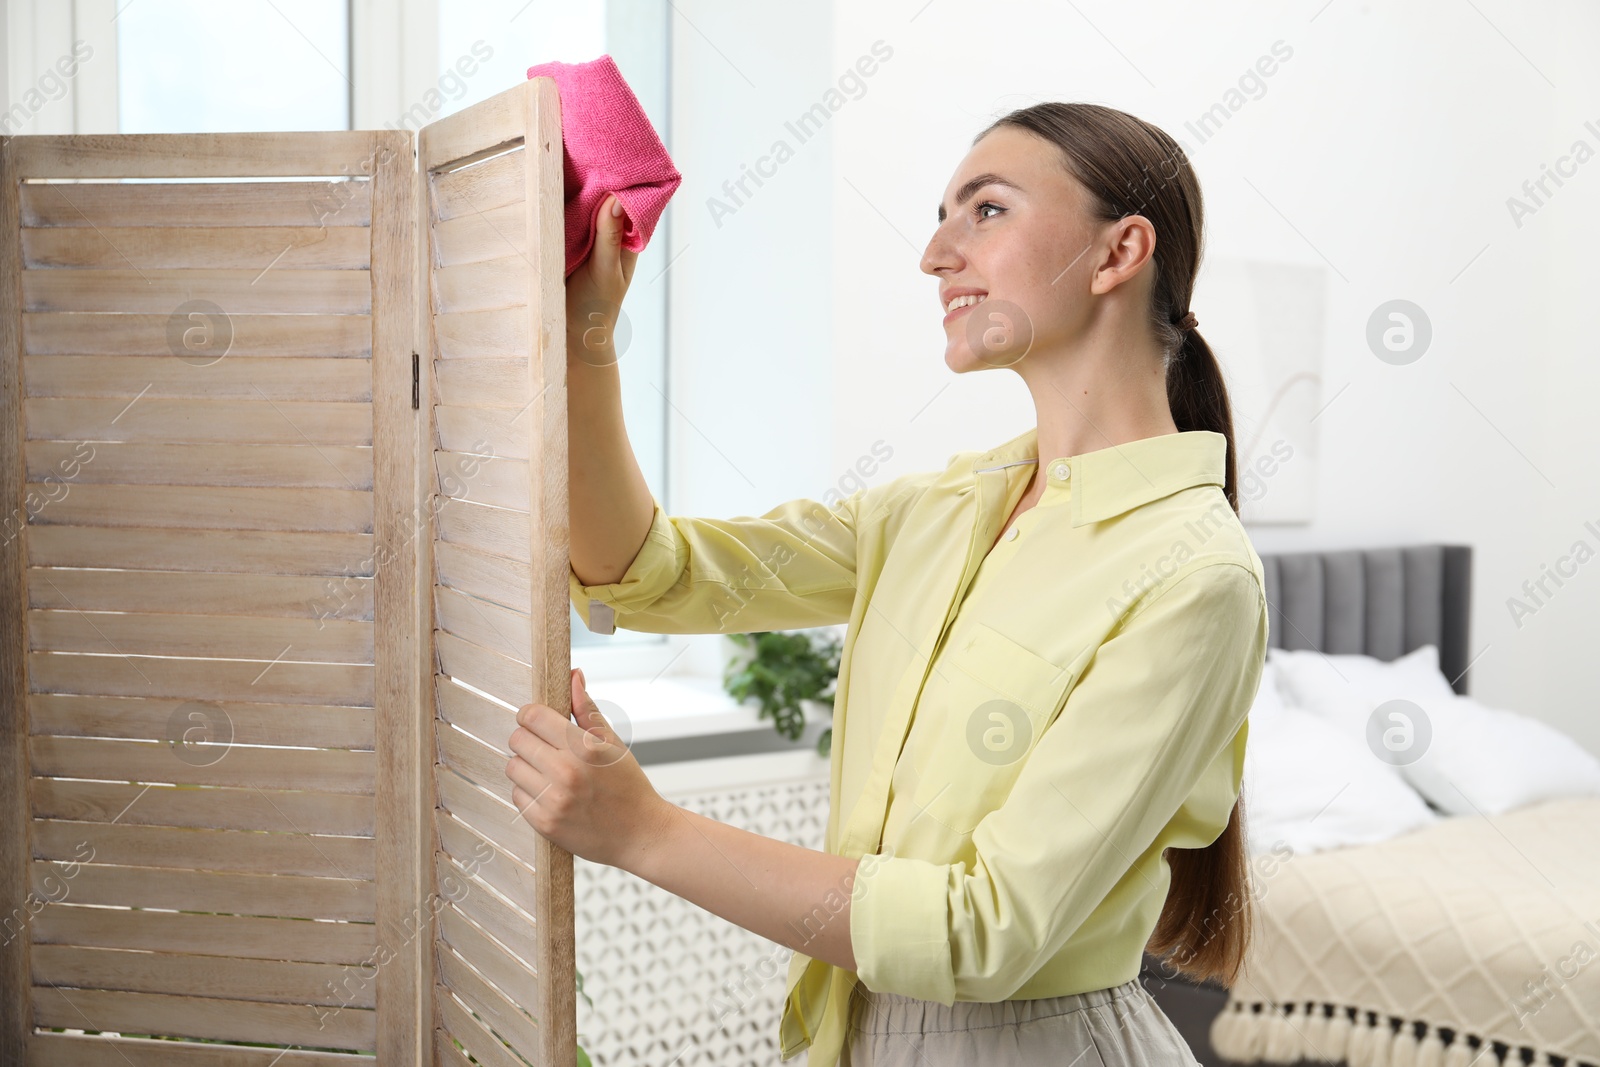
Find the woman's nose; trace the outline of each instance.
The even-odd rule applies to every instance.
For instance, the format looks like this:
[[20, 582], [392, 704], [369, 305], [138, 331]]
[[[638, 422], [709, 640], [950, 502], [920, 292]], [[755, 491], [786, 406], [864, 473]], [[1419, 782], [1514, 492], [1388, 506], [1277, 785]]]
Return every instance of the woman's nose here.
[[924, 251], [920, 265], [922, 272], [936, 276], [937, 270], [957, 267], [959, 258], [950, 244], [944, 237], [941, 229], [935, 231]]

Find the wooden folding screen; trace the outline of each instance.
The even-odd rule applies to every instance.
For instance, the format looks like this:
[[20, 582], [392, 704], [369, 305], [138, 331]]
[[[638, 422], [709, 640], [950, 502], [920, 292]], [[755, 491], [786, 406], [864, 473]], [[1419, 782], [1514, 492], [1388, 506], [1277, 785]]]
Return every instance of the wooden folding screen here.
[[0, 1063], [201, 1067], [336, 1064], [571, 1064], [574, 1045], [571, 857], [540, 838], [512, 808], [504, 769], [514, 707], [532, 700], [569, 708], [561, 138], [555, 83], [537, 78], [421, 132], [7, 137], [0, 146], [0, 722], [5, 749], [0, 779]]
[[[451, 1037], [487, 1067], [517, 1067], [494, 1033], [536, 1065], [573, 1063], [575, 1002], [571, 856], [537, 835], [511, 806], [487, 795], [508, 797], [503, 740], [516, 728], [511, 710], [533, 700], [568, 711], [570, 657], [568, 565], [563, 189], [558, 97], [550, 79], [533, 79], [529, 89], [507, 92], [421, 130], [419, 157], [426, 303], [422, 332], [431, 370], [427, 470], [438, 506], [432, 584], [437, 675], [428, 682], [437, 695], [436, 884], [463, 887], [439, 913], [437, 997], [440, 1064], [457, 1064]], [[539, 1004], [555, 1025], [539, 1029], [518, 1004]]]

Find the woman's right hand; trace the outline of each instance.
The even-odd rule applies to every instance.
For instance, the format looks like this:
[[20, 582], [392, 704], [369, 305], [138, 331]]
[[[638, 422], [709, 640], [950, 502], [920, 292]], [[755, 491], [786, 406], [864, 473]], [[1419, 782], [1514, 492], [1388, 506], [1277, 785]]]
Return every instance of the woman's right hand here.
[[594, 244], [589, 257], [566, 278], [566, 306], [569, 363], [574, 357], [592, 365], [608, 365], [617, 362], [615, 334], [623, 300], [634, 273], [638, 253], [622, 248], [621, 242], [624, 225], [621, 204], [614, 194], [608, 194], [600, 208]]

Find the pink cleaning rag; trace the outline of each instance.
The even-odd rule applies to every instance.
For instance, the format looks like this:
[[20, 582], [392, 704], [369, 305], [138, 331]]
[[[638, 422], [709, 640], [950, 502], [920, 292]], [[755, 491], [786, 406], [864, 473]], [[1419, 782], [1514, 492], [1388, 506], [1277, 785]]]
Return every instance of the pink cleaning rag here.
[[637, 253], [644, 248], [681, 179], [655, 129], [609, 54], [578, 65], [551, 61], [528, 68], [527, 77], [553, 77], [560, 97], [564, 157], [566, 273], [567, 277], [590, 255], [597, 232], [599, 211], [608, 193], [614, 193], [624, 209], [622, 247]]

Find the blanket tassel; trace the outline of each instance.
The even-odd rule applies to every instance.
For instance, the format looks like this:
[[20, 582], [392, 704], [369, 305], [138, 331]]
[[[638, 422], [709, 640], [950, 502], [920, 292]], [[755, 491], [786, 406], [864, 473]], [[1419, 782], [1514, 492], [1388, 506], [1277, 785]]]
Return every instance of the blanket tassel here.
[[1295, 1063], [1299, 1059], [1300, 1047], [1300, 1038], [1295, 1021], [1289, 1016], [1293, 1006], [1280, 1007], [1269, 1004], [1263, 1058], [1268, 1063], [1286, 1065]]
[[1337, 1062], [1338, 1057], [1328, 1057], [1325, 1051], [1328, 1045], [1328, 1033], [1329, 1019], [1324, 1013], [1324, 1005], [1313, 1002], [1306, 1002], [1307, 1017], [1301, 1031], [1301, 1044], [1300, 1053], [1302, 1058], [1315, 1061]]
[[1444, 1067], [1444, 1045], [1437, 1026], [1427, 1025], [1425, 1031], [1424, 1036], [1418, 1047], [1415, 1067]]
[[[1452, 1028], [1447, 1042], [1440, 1027], [1432, 1024], [1401, 1022], [1396, 1030], [1392, 1018], [1356, 1008], [1353, 1017], [1344, 1007], [1311, 1001], [1281, 1005], [1238, 1001], [1231, 1003], [1213, 1019], [1208, 1032], [1213, 1050], [1223, 1059], [1243, 1064], [1258, 1063], [1289, 1065], [1303, 1061], [1359, 1067], [1502, 1067], [1502, 1059], [1493, 1042], [1479, 1038], [1476, 1045], [1461, 1029]], [[1555, 1067], [1549, 1052], [1536, 1050], [1528, 1067]], [[1504, 1067], [1522, 1067], [1520, 1050], [1509, 1050]]]
[[1352, 1032], [1352, 1021], [1342, 1008], [1336, 1008], [1332, 1017], [1328, 1023], [1324, 1060], [1333, 1064], [1346, 1059], [1349, 1042]]
[[1375, 1033], [1366, 1012], [1358, 1010], [1348, 1039], [1347, 1058], [1349, 1067], [1372, 1067], [1368, 1050]]

